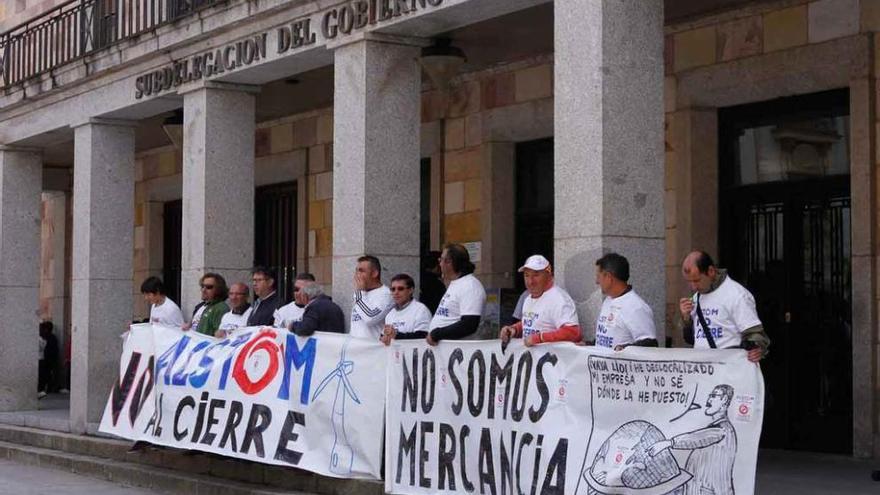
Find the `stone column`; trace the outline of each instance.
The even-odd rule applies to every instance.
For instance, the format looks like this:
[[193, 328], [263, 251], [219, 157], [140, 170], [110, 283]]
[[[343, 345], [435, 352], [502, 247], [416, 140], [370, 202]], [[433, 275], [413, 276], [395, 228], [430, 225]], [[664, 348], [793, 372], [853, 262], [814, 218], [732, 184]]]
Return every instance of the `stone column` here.
[[627, 257], [631, 265], [631, 282], [636, 290], [652, 306], [660, 340], [664, 333], [664, 204], [663, 7], [662, 2], [621, 2], [609, 0], [570, 0], [559, 6], [555, 19], [555, 224], [554, 231], [556, 270], [560, 282], [578, 303], [581, 325], [591, 339], [602, 297], [594, 282], [594, 261], [606, 252], [615, 251]]
[[507, 142], [491, 142], [483, 144], [482, 164], [481, 205], [482, 209], [481, 226], [482, 243], [481, 278], [487, 287], [500, 288], [511, 288], [515, 287], [518, 265], [515, 256], [515, 222], [516, 198], [515, 193], [516, 167], [515, 144]]
[[236, 86], [205, 83], [184, 93], [184, 101], [182, 259], [181, 307], [188, 321], [194, 307], [200, 300], [199, 279], [205, 272], [216, 272], [223, 276], [229, 284], [240, 281], [250, 285], [250, 269], [253, 263], [254, 223], [254, 172], [255, 98], [256, 88], [248, 86]]
[[71, 431], [78, 433], [90, 432], [100, 420], [111, 386], [118, 377], [118, 367], [122, 341], [119, 336], [128, 329], [132, 316], [132, 277], [135, 134], [134, 123], [93, 119], [74, 128], [75, 140], [73, 210], [72, 286], [71, 300], [72, 342], [70, 413]]
[[877, 413], [880, 408], [878, 389], [878, 356], [880, 352], [880, 339], [878, 335], [878, 271], [877, 256], [880, 251], [880, 239], [877, 234], [878, 218], [878, 208], [877, 127], [877, 81], [872, 78], [850, 81], [851, 171], [851, 206], [852, 339], [853, 400], [853, 456], [865, 458], [880, 456], [880, 432], [877, 428]]
[[42, 187], [42, 158], [36, 150], [26, 150], [0, 146], [0, 322], [0, 339], [3, 343], [0, 347], [0, 411], [33, 410], [37, 409], [38, 347], [37, 335], [39, 306], [40, 240], [40, 199]]
[[411, 274], [418, 284], [419, 253], [420, 147], [420, 69], [418, 65], [419, 48], [369, 40], [364, 40], [341, 46], [335, 50], [333, 217], [333, 298], [349, 315], [353, 286], [353, 276], [357, 257], [366, 254], [376, 255], [383, 264], [383, 280], [387, 285], [393, 274], [403, 272]]
[[[718, 258], [718, 133], [717, 108], [685, 108], [667, 114], [666, 191], [666, 274], [667, 302], [666, 316], [671, 322], [675, 321], [679, 298], [690, 291], [681, 274], [681, 262], [685, 255], [693, 249], [702, 249]], [[670, 336], [674, 346], [685, 346], [681, 332], [672, 332]]]

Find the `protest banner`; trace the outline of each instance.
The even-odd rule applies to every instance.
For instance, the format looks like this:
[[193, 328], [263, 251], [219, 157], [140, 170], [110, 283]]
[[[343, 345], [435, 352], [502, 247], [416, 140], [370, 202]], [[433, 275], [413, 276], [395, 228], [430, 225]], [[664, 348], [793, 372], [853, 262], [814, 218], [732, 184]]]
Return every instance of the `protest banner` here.
[[218, 339], [173, 328], [145, 324], [131, 326], [121, 357], [119, 379], [111, 391], [99, 430], [132, 440], [144, 440], [155, 444], [208, 452], [265, 463], [292, 466], [335, 477], [376, 479], [380, 477], [387, 349], [377, 343], [355, 339], [343, 334], [319, 333], [305, 339], [281, 329], [252, 327], [238, 330], [229, 338]]
[[569, 344], [541, 345], [526, 349], [518, 340], [505, 349], [497, 342], [444, 342], [432, 349], [421, 343], [397, 342], [393, 345], [388, 371], [386, 449], [386, 492], [405, 494], [474, 492], [485, 494], [752, 494], [763, 410], [763, 380], [758, 366], [747, 361], [744, 350], [715, 350], [707, 351], [631, 348], [621, 352]]

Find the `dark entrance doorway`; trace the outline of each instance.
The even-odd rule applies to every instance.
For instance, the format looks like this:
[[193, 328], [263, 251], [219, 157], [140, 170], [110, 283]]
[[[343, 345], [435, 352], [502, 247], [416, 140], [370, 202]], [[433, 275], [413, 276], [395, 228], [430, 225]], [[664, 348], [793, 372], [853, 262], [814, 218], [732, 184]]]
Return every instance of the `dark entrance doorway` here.
[[[254, 265], [268, 266], [277, 269], [279, 279], [277, 283], [279, 294], [285, 302], [292, 299], [295, 274], [297, 214], [296, 201], [296, 182], [292, 182], [256, 188], [255, 195]], [[176, 302], [180, 302], [181, 278], [182, 234], [182, 200], [177, 200], [164, 203], [163, 248], [163, 279], [166, 285], [167, 294]]]
[[[515, 150], [516, 155], [515, 202], [515, 260], [518, 267], [529, 255], [542, 254], [553, 264], [554, 195], [554, 143], [552, 137], [539, 140], [517, 143]], [[516, 287], [519, 292], [525, 290], [523, 276], [515, 276]]]
[[182, 241], [182, 199], [163, 203], [163, 274], [162, 278], [166, 288], [166, 295], [178, 304], [181, 303]]
[[720, 215], [719, 230], [721, 264], [754, 294], [760, 317], [772, 341], [771, 353], [762, 364], [766, 385], [766, 399], [762, 446], [767, 447], [851, 454], [852, 445], [852, 340], [851, 323], [849, 105], [848, 91], [841, 90], [719, 110]]
[[292, 300], [296, 271], [297, 191], [295, 182], [285, 183], [257, 188], [255, 194], [254, 265], [268, 266], [278, 271], [277, 289], [282, 302]]

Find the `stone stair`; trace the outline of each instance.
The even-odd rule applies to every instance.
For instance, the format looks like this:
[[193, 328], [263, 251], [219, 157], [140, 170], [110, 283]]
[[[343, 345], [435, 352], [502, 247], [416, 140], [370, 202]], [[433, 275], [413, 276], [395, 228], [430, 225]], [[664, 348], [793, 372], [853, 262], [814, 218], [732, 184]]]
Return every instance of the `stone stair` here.
[[255, 463], [209, 454], [184, 455], [184, 451], [173, 449], [148, 449], [135, 453], [126, 453], [131, 445], [128, 441], [45, 430], [28, 427], [0, 424], [0, 457], [24, 464], [64, 470], [129, 486], [145, 488], [173, 494], [254, 495], [286, 494], [299, 495], [311, 494], [330, 495], [379, 495], [384, 493], [382, 482], [377, 481], [349, 480], [320, 476], [303, 470]]

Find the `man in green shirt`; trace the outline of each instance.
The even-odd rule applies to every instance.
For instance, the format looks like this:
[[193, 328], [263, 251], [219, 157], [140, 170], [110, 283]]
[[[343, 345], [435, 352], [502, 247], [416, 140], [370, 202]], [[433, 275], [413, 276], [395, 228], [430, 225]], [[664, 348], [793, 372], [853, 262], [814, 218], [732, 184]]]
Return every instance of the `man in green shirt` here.
[[193, 314], [192, 321], [189, 326], [184, 326], [184, 330], [193, 330], [203, 334], [213, 336], [219, 327], [223, 315], [229, 311], [229, 307], [225, 302], [228, 296], [228, 288], [225, 280], [221, 275], [214, 273], [206, 273], [200, 280], [202, 302], [196, 308]]

